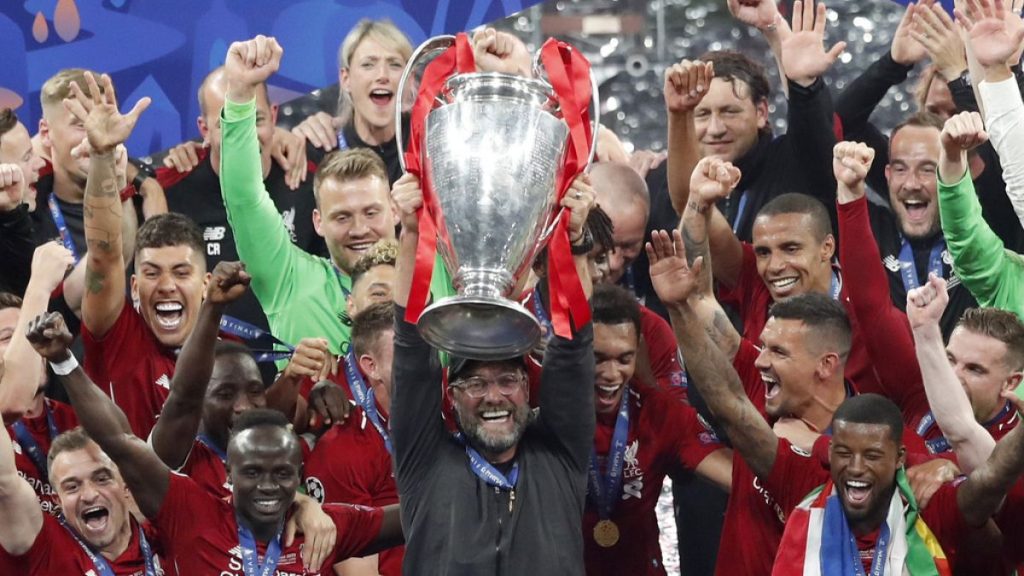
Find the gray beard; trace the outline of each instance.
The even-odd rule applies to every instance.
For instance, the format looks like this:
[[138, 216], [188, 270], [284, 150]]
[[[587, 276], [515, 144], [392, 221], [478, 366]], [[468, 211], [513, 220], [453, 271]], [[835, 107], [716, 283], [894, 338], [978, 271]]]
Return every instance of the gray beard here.
[[514, 409], [512, 415], [515, 426], [511, 432], [504, 434], [496, 434], [483, 431], [482, 420], [474, 414], [467, 418], [456, 403], [455, 410], [457, 419], [460, 427], [470, 445], [482, 452], [492, 454], [500, 454], [516, 446], [521, 438], [526, 428], [535, 418], [535, 414], [530, 408], [528, 403]]

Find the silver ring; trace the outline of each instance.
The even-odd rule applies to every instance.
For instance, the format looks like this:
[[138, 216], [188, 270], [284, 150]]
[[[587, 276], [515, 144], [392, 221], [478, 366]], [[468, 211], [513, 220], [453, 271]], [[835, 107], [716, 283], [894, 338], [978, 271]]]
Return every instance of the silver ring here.
[[582, 199], [583, 195], [582, 192], [578, 191], [576, 191], [574, 195], [575, 199], [580, 200], [578, 199]]

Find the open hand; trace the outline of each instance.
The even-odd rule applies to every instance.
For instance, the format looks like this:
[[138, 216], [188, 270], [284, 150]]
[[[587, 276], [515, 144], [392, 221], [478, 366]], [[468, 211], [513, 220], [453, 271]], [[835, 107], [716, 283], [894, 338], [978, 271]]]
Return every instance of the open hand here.
[[1017, 52], [1024, 37], [1024, 22], [1017, 13], [1010, 12], [1002, 0], [967, 0], [966, 12], [958, 8], [955, 9], [957, 20], [967, 33], [976, 58], [983, 67], [1008, 66], [1011, 55]]
[[127, 140], [135, 126], [141, 113], [150, 105], [151, 100], [148, 96], [140, 99], [126, 115], [119, 112], [114, 90], [110, 77], [106, 74], [101, 75], [99, 84], [91, 72], [86, 71], [84, 77], [91, 96], [87, 96], [81, 87], [74, 81], [70, 86], [73, 97], [64, 99], [63, 104], [66, 110], [77, 120], [83, 123], [89, 145], [94, 153], [106, 154]]
[[782, 40], [781, 55], [782, 65], [789, 80], [806, 87], [811, 85], [814, 81], [828, 70], [846, 47], [846, 42], [839, 42], [826, 52], [824, 44], [824, 36], [826, 24], [826, 6], [820, 1], [814, 8], [814, 0], [796, 0], [793, 5], [792, 34]]
[[703, 257], [696, 258], [692, 266], [688, 264], [680, 230], [673, 230], [671, 238], [665, 230], [652, 231], [652, 240], [645, 245], [650, 263], [650, 276], [652, 284], [660, 300], [667, 306], [675, 306], [684, 305], [689, 297], [697, 293], [700, 275], [703, 265]]

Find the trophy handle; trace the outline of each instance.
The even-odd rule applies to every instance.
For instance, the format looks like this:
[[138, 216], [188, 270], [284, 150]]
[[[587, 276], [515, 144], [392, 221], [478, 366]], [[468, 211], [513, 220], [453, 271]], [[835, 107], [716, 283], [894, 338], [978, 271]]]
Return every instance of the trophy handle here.
[[411, 73], [415, 68], [420, 58], [429, 53], [447, 49], [455, 44], [457, 38], [453, 35], [439, 35], [425, 41], [413, 52], [403, 73], [398, 86], [398, 97], [396, 101], [395, 115], [396, 139], [399, 162], [404, 173], [406, 169], [404, 157], [404, 139], [402, 117], [402, 106], [404, 97], [405, 85]]

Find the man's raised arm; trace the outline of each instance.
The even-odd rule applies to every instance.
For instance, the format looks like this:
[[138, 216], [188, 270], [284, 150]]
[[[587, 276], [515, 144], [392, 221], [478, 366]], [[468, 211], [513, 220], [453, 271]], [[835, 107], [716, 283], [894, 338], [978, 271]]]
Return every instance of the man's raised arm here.
[[687, 367], [704, 400], [754, 474], [766, 478], [774, 465], [777, 453], [778, 439], [765, 420], [749, 400], [737, 373], [726, 356], [714, 341], [711, 335], [715, 328], [706, 324], [697, 308], [704, 305], [718, 306], [713, 296], [700, 293], [697, 278], [704, 263], [704, 256], [695, 258], [693, 266], [687, 265], [682, 235], [676, 230], [671, 239], [665, 231], [656, 231], [647, 249], [651, 264], [651, 279], [658, 296], [668, 309], [680, 351], [687, 360]]
[[[997, 443], [990, 457], [977, 469], [969, 475], [968, 480], [959, 487], [957, 494], [958, 506], [969, 526], [980, 526], [998, 511], [1011, 486], [1016, 482], [1024, 471], [1024, 427], [1018, 426]], [[1002, 396], [1012, 403], [1015, 410], [1024, 410], [1024, 402], [1011, 391], [1005, 391]]]
[[155, 452], [167, 466], [176, 469], [183, 465], [191, 449], [201, 420], [204, 397], [212, 374], [215, 360], [214, 351], [219, 330], [220, 319], [227, 305], [242, 296], [247, 288], [250, 279], [241, 262], [219, 262], [214, 270], [196, 324], [182, 349], [177, 361], [169, 395], [152, 432], [151, 443]]
[[0, 516], [4, 519], [0, 524], [0, 545], [8, 554], [16, 556], [24, 554], [30, 549], [42, 527], [43, 513], [32, 487], [17, 472], [13, 442], [5, 426], [0, 426]]
[[117, 465], [142, 513], [148, 518], [154, 518], [158, 513], [169, 488], [170, 470], [144, 441], [134, 436], [122, 410], [88, 378], [69, 349], [72, 337], [59, 313], [54, 312], [36, 317], [30, 324], [27, 337], [39, 354], [48, 360], [68, 394], [72, 405], [83, 427], [92, 438]]
[[908, 293], [906, 311], [913, 331], [917, 358], [929, 404], [936, 422], [956, 454], [961, 469], [968, 474], [983, 464], [991, 454], [996, 442], [988, 431], [976, 421], [968, 396], [949, 363], [939, 322], [949, 300], [945, 280], [932, 274], [926, 284]]
[[102, 337], [113, 326], [125, 304], [125, 283], [122, 208], [119, 183], [115, 163], [115, 149], [129, 137], [140, 115], [149, 106], [150, 98], [142, 98], [129, 113], [123, 115], [119, 112], [110, 77], [102, 74], [98, 82], [89, 71], [85, 75], [91, 97], [75, 83], [70, 84], [75, 98], [64, 99], [64, 106], [75, 119], [83, 123], [89, 148], [90, 165], [84, 199], [84, 217], [85, 235], [88, 252], [86, 259], [86, 288], [82, 305], [82, 320], [93, 336]]

